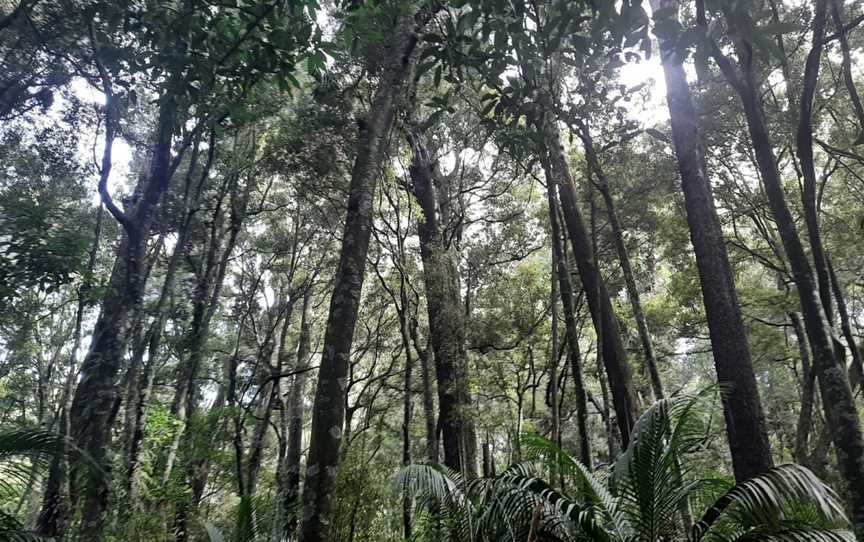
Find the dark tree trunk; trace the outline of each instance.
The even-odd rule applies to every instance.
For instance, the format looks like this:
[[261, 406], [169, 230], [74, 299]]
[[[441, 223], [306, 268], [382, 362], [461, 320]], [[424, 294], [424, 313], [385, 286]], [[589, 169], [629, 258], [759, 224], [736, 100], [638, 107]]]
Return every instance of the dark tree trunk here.
[[580, 139], [582, 140], [588, 165], [596, 179], [595, 185], [603, 198], [612, 232], [615, 246], [636, 323], [644, 357], [644, 368], [648, 371], [655, 399], [661, 399], [665, 397], [661, 378], [659, 374], [652, 341], [642, 306], [641, 299], [636, 283], [628, 252], [624, 242], [623, 232], [609, 187], [608, 180], [597, 156], [593, 141], [586, 125], [580, 121], [578, 126]]
[[802, 382], [800, 408], [796, 431], [794, 451], [795, 461], [803, 465], [810, 465], [809, 443], [813, 419], [813, 406], [815, 390], [815, 372], [812, 368], [809, 347], [805, 330], [798, 313], [792, 312], [789, 316], [795, 334], [801, 360], [801, 372]]
[[[661, 39], [661, 50], [674, 143], [684, 196], [691, 241], [694, 249], [718, 382], [731, 390], [723, 395], [724, 416], [736, 480], [746, 480], [772, 467], [771, 452], [760, 398], [730, 264], [714, 202], [698, 126], [698, 119], [684, 69], [676, 54], [673, 43]], [[677, 4], [672, 0], [651, 0], [652, 9], [675, 8]]]
[[171, 406], [172, 413], [184, 423], [173, 438], [162, 476], [165, 483], [169, 480], [177, 454], [182, 453], [186, 459], [184, 474], [191, 491], [190, 498], [182, 500], [176, 509], [174, 531], [177, 542], [186, 540], [188, 536], [188, 519], [196, 507], [209, 472], [209, 455], [196, 453], [199, 446], [204, 446], [211, 441], [206, 434], [197, 435], [191, 426], [198, 407], [196, 384], [201, 364], [205, 357], [211, 322], [219, 305], [219, 298], [230, 261], [245, 219], [249, 196], [253, 181], [249, 179], [245, 186], [241, 186], [239, 178], [235, 176], [227, 181], [230, 203], [228, 238], [223, 245], [219, 231], [222, 221], [221, 203], [225, 193], [220, 194], [211, 224], [203, 268], [196, 270], [196, 282], [192, 300], [192, 319], [185, 350], [187, 357], [179, 369], [178, 384]]
[[[71, 436], [71, 428], [69, 422], [69, 413], [74, 395], [74, 387], [78, 375], [77, 357], [81, 344], [82, 326], [88, 292], [92, 286], [90, 279], [93, 275], [101, 237], [104, 209], [100, 203], [97, 213], [93, 244], [90, 250], [88, 260], [88, 271], [84, 281], [79, 289], [69, 366], [62, 394], [59, 418], [59, 433], [67, 438]], [[69, 474], [70, 466], [65, 453], [52, 460], [49, 476], [44, 491], [42, 508], [37, 521], [37, 530], [41, 535], [54, 537], [59, 536], [65, 531], [70, 512], [69, 493]]]
[[[69, 420], [72, 439], [80, 449], [87, 453], [102, 472], [83, 474], [80, 478], [75, 472], [71, 473], [73, 500], [80, 499], [82, 506], [81, 533], [87, 533], [89, 540], [102, 541], [110, 484], [110, 467], [106, 454], [117, 404], [117, 376], [122, 364], [133, 313], [140, 304], [144, 286], [146, 250], [157, 207], [170, 182], [171, 172], [171, 146], [177, 115], [175, 101], [169, 97], [162, 102], [159, 115], [155, 150], [151, 169], [139, 192], [139, 198], [125, 214], [119, 210], [107, 194], [107, 182], [111, 161], [110, 149], [115, 120], [113, 100], [109, 94], [107, 100], [106, 143], [99, 188], [104, 203], [123, 227], [122, 237], [117, 249], [115, 262], [108, 288], [93, 333], [89, 351], [82, 363], [79, 383], [70, 408]], [[47, 534], [47, 524], [40, 522], [40, 533]], [[61, 535], [66, 525], [55, 525], [60, 531], [50, 534]], [[51, 511], [43, 510], [42, 517], [51, 517]], [[77, 488], [79, 479], [84, 488]]]
[[309, 285], [304, 294], [299, 337], [292, 378], [285, 410], [283, 414], [286, 418], [285, 453], [280, 482], [280, 504], [283, 523], [280, 527], [282, 537], [292, 537], [299, 522], [298, 508], [300, 496], [302, 441], [304, 418], [304, 399], [306, 387], [309, 357], [311, 350], [312, 320], [311, 309], [312, 289]]
[[859, 135], [855, 143], [861, 143], [864, 138], [864, 109], [858, 92], [856, 88], [852, 72], [852, 61], [850, 47], [848, 41], [848, 31], [843, 21], [842, 0], [830, 0], [832, 21], [840, 43], [842, 56], [842, 63], [841, 67], [843, 74], [844, 82], [858, 122]]
[[411, 339], [420, 362], [425, 431], [426, 435], [426, 456], [431, 464], [439, 464], [439, 449], [434, 399], [435, 393], [429, 358], [429, 349], [420, 345], [418, 326], [417, 318], [412, 318], [410, 329]]
[[839, 283], [830, 258], [827, 263], [832, 289], [836, 300], [838, 313], [840, 317], [840, 323], [844, 338], [850, 351], [852, 362], [849, 372], [850, 385], [853, 391], [860, 386], [864, 375], [864, 364], [862, 364], [862, 357], [861, 350], [855, 339], [849, 314], [842, 287]]
[[579, 209], [575, 190], [557, 128], [552, 120], [547, 120], [542, 128], [551, 171], [556, 180], [566, 226], [577, 266], [599, 341], [602, 345], [602, 357], [612, 395], [618, 428], [621, 434], [622, 444], [626, 447], [629, 442], [631, 429], [639, 414], [639, 401], [633, 385], [632, 377], [620, 333], [619, 324], [611, 303], [606, 285], [599, 272], [592, 245]]
[[255, 416], [256, 421], [249, 449], [246, 467], [246, 481], [245, 496], [256, 496], [258, 479], [260, 472], [266, 441], [267, 433], [270, 428], [272, 413], [279, 399], [281, 376], [286, 355], [285, 349], [295, 303], [293, 291], [283, 307], [278, 311], [283, 314], [276, 316], [279, 320], [273, 333], [274, 341], [268, 366], [268, 380]]
[[[857, 536], [864, 539], [864, 444], [859, 417], [843, 361], [835, 348], [829, 323], [819, 296], [819, 286], [800, 239], [795, 222], [787, 206], [780, 173], [762, 108], [759, 89], [747, 51], [753, 51], [752, 44], [741, 44], [743, 72], [736, 68], [717, 46], [713, 46], [713, 55], [724, 75], [738, 93], [742, 101], [752, 144], [770, 208], [776, 222], [798, 292], [804, 322], [812, 352], [814, 369], [818, 378], [823, 406], [837, 455], [839, 469], [846, 482], [850, 499], [850, 511]], [[817, 13], [824, 13], [824, 0], [817, 0]]]
[[414, 17], [403, 13], [399, 18], [389, 38], [384, 68], [367, 120], [362, 125], [349, 192], [348, 206], [340, 259], [331, 300], [313, 409], [311, 439], [303, 496], [304, 511], [300, 539], [304, 542], [315, 542], [327, 540], [337, 474], [345, 413], [345, 383], [348, 376], [349, 357], [358, 313], [372, 224], [373, 200], [380, 168], [385, 155], [394, 114], [398, 110], [401, 91], [412, 70], [417, 33]]
[[588, 430], [588, 415], [587, 398], [579, 342], [573, 288], [563, 242], [563, 234], [559, 216], [560, 210], [557, 195], [557, 184], [549, 168], [548, 161], [544, 160], [544, 169], [546, 173], [551, 236], [555, 272], [559, 286], [564, 317], [569, 366], [573, 375], [576, 406], [577, 427], [579, 434], [580, 461], [588, 468], [592, 468], [590, 441]]
[[813, 150], [813, 103], [817, 88], [820, 63], [822, 55], [827, 6], [827, 0], [816, 2], [813, 23], [813, 31], [812, 46], [806, 60], [796, 137], [796, 153], [798, 157], [803, 180], [802, 200], [806, 225], [818, 284], [818, 291], [828, 323], [832, 325], [833, 319], [832, 294], [829, 275], [827, 258], [822, 241], [817, 200], [817, 183]]
[[142, 364], [145, 348], [149, 358], [143, 366], [140, 376], [133, 374], [129, 381], [125, 411], [125, 433], [124, 451], [126, 462], [126, 472], [125, 487], [128, 503], [134, 504], [134, 480], [138, 473], [141, 448], [147, 419], [147, 411], [155, 375], [154, 366], [158, 359], [165, 323], [167, 303], [172, 294], [181, 257], [185, 252], [189, 233], [200, 197], [207, 182], [216, 154], [216, 130], [210, 134], [207, 159], [197, 182], [193, 185], [199, 145], [197, 139], [190, 156], [190, 164], [186, 174], [182, 213], [177, 230], [177, 239], [166, 269], [162, 289], [154, 311], [153, 320], [141, 344], [137, 345], [130, 366], [130, 372]]
[[448, 240], [446, 208], [450, 202], [443, 201], [442, 184], [450, 181], [441, 176], [431, 158], [422, 133], [413, 133], [409, 136], [414, 157], [409, 168], [413, 193], [419, 204], [423, 216], [418, 225], [430, 334], [430, 341], [434, 355], [439, 399], [439, 422], [443, 439], [445, 465], [470, 477], [477, 476], [476, 455], [476, 437], [470, 414], [471, 399], [468, 387], [468, 370], [465, 343], [464, 315], [460, 292], [456, 248]]

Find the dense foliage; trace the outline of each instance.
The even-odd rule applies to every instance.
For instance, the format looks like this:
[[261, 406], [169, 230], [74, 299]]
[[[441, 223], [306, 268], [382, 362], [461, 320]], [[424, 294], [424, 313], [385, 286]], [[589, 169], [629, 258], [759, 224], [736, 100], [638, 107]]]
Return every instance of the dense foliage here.
[[601, 541], [864, 540], [864, 435], [861, 427], [864, 342], [864, 109], [859, 93], [864, 5], [837, 0], [8, 0], [0, 9], [0, 540], [260, 540], [345, 541], [428, 540]]

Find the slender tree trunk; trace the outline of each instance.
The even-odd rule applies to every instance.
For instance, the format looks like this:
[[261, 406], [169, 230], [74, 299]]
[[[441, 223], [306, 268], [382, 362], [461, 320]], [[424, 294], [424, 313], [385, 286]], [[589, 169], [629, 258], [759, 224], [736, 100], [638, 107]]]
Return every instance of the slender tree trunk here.
[[849, 372], [850, 387], [854, 390], [861, 385], [862, 378], [864, 378], [864, 364], [862, 364], [862, 357], [861, 350], [855, 339], [849, 314], [842, 288], [839, 282], [830, 259], [827, 263], [832, 287], [835, 298], [840, 319], [840, 323], [844, 338], [850, 351], [852, 362]]
[[843, 21], [842, 5], [842, 0], [831, 0], [831, 14], [834, 27], [838, 35], [841, 48], [842, 58], [841, 70], [843, 71], [844, 82], [858, 122], [859, 133], [856, 143], [861, 143], [864, 138], [864, 109], [858, 92], [856, 88], [851, 68], [852, 62], [850, 47], [848, 41], [848, 32]]
[[[69, 413], [74, 395], [74, 389], [78, 374], [77, 364], [78, 352], [81, 346], [82, 326], [88, 292], [92, 286], [90, 282], [93, 275], [101, 237], [104, 210], [100, 202], [96, 217], [94, 240], [89, 253], [87, 273], [84, 281], [79, 289], [72, 343], [69, 359], [69, 367], [61, 397], [61, 404], [59, 418], [59, 433], [67, 439], [72, 434], [69, 422]], [[44, 536], [59, 536], [65, 531], [70, 511], [69, 506], [69, 466], [66, 452], [57, 456], [53, 460], [44, 492], [42, 507], [37, 522], [37, 531]]]
[[828, 323], [832, 326], [833, 320], [832, 294], [827, 259], [822, 241], [817, 200], [817, 183], [813, 147], [813, 103], [817, 88], [827, 13], [827, 0], [815, 2], [815, 11], [813, 21], [813, 29], [812, 46], [806, 60], [796, 137], [796, 153], [799, 160], [803, 180], [802, 200], [806, 225], [818, 284], [818, 291]]
[[[684, 69], [676, 53], [674, 43], [661, 39], [661, 51], [674, 144], [681, 177], [691, 241], [694, 249], [718, 382], [730, 390], [722, 396], [728, 440], [736, 479], [746, 480], [768, 469], [773, 465], [761, 402], [731, 268], [714, 202], [704, 153], [698, 129], [698, 119]], [[678, 6], [674, 0], [651, 0], [653, 11]]]
[[[780, 174], [760, 100], [759, 89], [749, 62], [745, 58], [742, 65], [750, 67], [741, 72], [714, 45], [713, 54], [724, 75], [741, 97], [755, 154], [770, 208], [775, 219], [798, 292], [804, 323], [812, 350], [814, 370], [817, 374], [824, 409], [837, 455], [839, 469], [846, 482], [850, 499], [850, 510], [857, 537], [864, 539], [864, 444], [859, 417], [845, 367], [835, 348], [829, 323], [819, 296], [819, 289], [814, 272], [804, 251], [794, 219], [787, 207]], [[817, 13], [824, 13], [824, 0], [817, 0]], [[748, 44], [741, 48], [753, 51]]]
[[275, 341], [271, 355], [271, 360], [268, 364], [269, 372], [269, 380], [266, 385], [267, 388], [262, 397], [260, 407], [255, 417], [256, 421], [252, 439], [249, 445], [249, 451], [246, 469], [246, 495], [253, 496], [257, 494], [257, 484], [265, 447], [267, 432], [270, 426], [272, 412], [279, 400], [281, 375], [283, 371], [283, 363], [286, 356], [285, 350], [295, 302], [293, 291], [284, 307], [280, 309], [281, 315], [276, 317], [281, 320], [276, 324], [278, 331], [274, 330]]
[[293, 534], [299, 522], [298, 508], [300, 499], [300, 490], [302, 442], [304, 419], [304, 400], [307, 378], [308, 360], [311, 349], [312, 318], [311, 309], [312, 290], [309, 286], [304, 295], [300, 331], [294, 371], [288, 396], [287, 413], [287, 425], [284, 486], [281, 503], [283, 516], [285, 520], [282, 529], [282, 536], [289, 537]]
[[802, 376], [802, 383], [800, 407], [796, 430], [794, 453], [795, 461], [803, 465], [810, 465], [809, 446], [810, 435], [813, 422], [813, 405], [815, 390], [815, 371], [812, 370], [808, 341], [799, 313], [791, 312], [789, 316], [795, 334], [801, 360]]
[[554, 269], [560, 289], [565, 325], [569, 365], [573, 374], [577, 424], [579, 435], [580, 460], [588, 469], [592, 468], [590, 437], [588, 430], [588, 416], [587, 397], [582, 364], [574, 303], [574, 293], [562, 237], [559, 203], [557, 197], [557, 184], [549, 168], [548, 161], [543, 160], [546, 172], [548, 200], [554, 264]]
[[358, 313], [372, 224], [373, 201], [380, 167], [383, 161], [395, 112], [399, 109], [400, 94], [411, 72], [416, 57], [414, 53], [417, 37], [416, 24], [413, 15], [401, 14], [388, 40], [388, 53], [367, 121], [362, 125], [349, 192], [349, 200], [339, 265], [332, 294], [314, 403], [310, 447], [303, 496], [304, 511], [300, 539], [304, 542], [327, 541], [330, 527], [345, 412], [345, 384], [348, 374], [349, 356]]
[[[553, 443], [560, 446], [560, 424], [559, 401], [558, 372], [558, 362], [560, 345], [559, 336], [558, 302], [560, 297], [559, 286], [557, 279], [558, 256], [553, 244], [551, 259], [550, 295], [551, 315], [551, 334], [549, 358], [548, 364], [549, 370], [549, 393], [551, 417], [551, 425], [550, 438]], [[554, 463], [550, 478], [553, 482], [557, 481], [558, 475], [554, 467]], [[484, 444], [484, 466], [486, 454], [485, 443]]]
[[431, 159], [422, 133], [412, 133], [410, 137], [414, 156], [409, 169], [413, 193], [419, 204], [423, 215], [418, 227], [432, 349], [434, 353], [438, 390], [440, 423], [444, 448], [444, 464], [471, 477], [476, 476], [476, 438], [473, 423], [467, 410], [471, 405], [468, 383], [467, 355], [465, 349], [464, 315], [459, 284], [456, 250], [447, 240], [445, 207], [450, 203], [442, 200], [442, 184], [450, 181], [441, 177]]
[[426, 437], [426, 457], [431, 464], [439, 464], [439, 449], [437, 433], [434, 397], [435, 393], [429, 358], [429, 348], [420, 346], [417, 318], [412, 318], [410, 329], [412, 343], [418, 356], [420, 363], [424, 417]]
[[[110, 467], [106, 453], [117, 401], [117, 378], [126, 348], [126, 341], [133, 313], [140, 304], [144, 285], [146, 249], [157, 207], [170, 182], [171, 143], [177, 116], [176, 104], [170, 96], [162, 102], [157, 127], [156, 147], [151, 170], [143, 186], [137, 201], [126, 214], [118, 210], [105, 192], [111, 162], [110, 143], [114, 136], [106, 137], [106, 150], [103, 156], [100, 189], [104, 202], [124, 227], [109, 285], [93, 333], [90, 349], [81, 366], [81, 375], [70, 410], [69, 420], [72, 439], [80, 449], [87, 453], [102, 472], [78, 477], [76, 473], [71, 474], [73, 499], [82, 499], [81, 532], [94, 542], [102, 541], [110, 484]], [[112, 100], [108, 99], [106, 129], [113, 130], [115, 121]], [[83, 492], [79, 494], [76, 488], [78, 479], [83, 480]], [[48, 526], [40, 522], [40, 533], [49, 534], [42, 529]], [[52, 534], [61, 535], [64, 529], [60, 525], [60, 532]]]
[[[154, 368], [159, 356], [166, 317], [166, 305], [173, 292], [181, 256], [185, 253], [188, 237], [198, 203], [208, 180], [216, 155], [216, 130], [211, 130], [206, 161], [197, 182], [193, 184], [193, 178], [196, 170], [199, 142], [197, 138], [190, 156], [191, 162], [186, 174], [182, 213], [174, 249], [168, 263], [160, 296], [154, 311], [154, 319], [147, 333], [145, 342], [138, 346], [141, 350], [133, 358], [143, 357], [143, 350], [146, 346], [148, 359], [136, 384], [130, 386], [129, 400], [126, 405], [125, 422], [127, 437], [125, 441], [126, 475], [125, 486], [128, 502], [134, 505], [134, 483], [139, 468], [141, 447], [147, 420], [147, 413], [155, 375]], [[133, 361], [131, 366], [141, 361]]]
[[195, 510], [209, 474], [209, 455], [196, 452], [212, 440], [205, 435], [196, 435], [190, 426], [193, 422], [198, 406], [196, 383], [201, 364], [205, 357], [211, 322], [219, 305], [219, 298], [231, 257], [243, 225], [250, 192], [254, 183], [250, 178], [242, 188], [238, 177], [233, 177], [227, 183], [230, 200], [229, 232], [227, 241], [222, 246], [218, 230], [221, 220], [221, 195], [210, 228], [209, 246], [203, 268], [199, 270], [192, 301], [193, 312], [187, 347], [188, 356], [179, 369], [178, 385], [172, 403], [172, 411], [183, 423], [173, 438], [163, 472], [163, 481], [167, 482], [170, 478], [174, 462], [179, 452], [185, 455], [185, 477], [191, 492], [190, 498], [180, 502], [175, 513], [174, 532], [176, 542], [186, 541], [188, 534], [188, 519]]
[[658, 371], [656, 358], [646, 318], [643, 311], [639, 291], [637, 287], [628, 252], [624, 242], [623, 232], [609, 187], [608, 180], [598, 158], [592, 138], [586, 125], [579, 121], [579, 136], [583, 143], [587, 162], [597, 181], [595, 185], [603, 198], [612, 232], [615, 246], [621, 267], [644, 355], [644, 368], [648, 371], [655, 399], [661, 399], [665, 397], [661, 378]]
[[617, 317], [614, 312], [606, 285], [600, 274], [588, 234], [577, 203], [576, 195], [557, 127], [551, 119], [541, 126], [549, 159], [551, 173], [555, 177], [569, 238], [594, 324], [603, 353], [602, 357], [612, 394], [612, 398], [622, 442], [625, 447], [629, 442], [631, 429], [639, 414], [639, 400], [634, 388], [630, 369], [621, 337]]

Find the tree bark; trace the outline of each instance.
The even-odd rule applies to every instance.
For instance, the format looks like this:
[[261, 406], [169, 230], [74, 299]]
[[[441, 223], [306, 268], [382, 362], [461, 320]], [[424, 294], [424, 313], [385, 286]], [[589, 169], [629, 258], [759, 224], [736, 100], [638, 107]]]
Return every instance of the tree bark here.
[[828, 323], [833, 324], [832, 294], [827, 259], [822, 241], [817, 200], [817, 184], [813, 148], [813, 103], [817, 88], [827, 13], [827, 0], [815, 2], [811, 49], [806, 59], [796, 136], [796, 153], [799, 160], [803, 180], [802, 202], [818, 286], [818, 291]]
[[[751, 44], [742, 44], [740, 48], [742, 71], [734, 67], [729, 59], [714, 44], [712, 52], [724, 75], [739, 95], [743, 104], [751, 140], [769, 205], [776, 222], [798, 292], [803, 317], [812, 352], [814, 369], [817, 373], [824, 410], [837, 456], [839, 469], [847, 485], [850, 498], [850, 511], [856, 534], [860, 538], [864, 538], [864, 441], [859, 418], [844, 363], [836, 352], [829, 323], [819, 296], [819, 288], [811, 265], [805, 253], [793, 218], [786, 203], [781, 176], [764, 116], [759, 90], [747, 51], [753, 51]], [[824, 11], [824, 0], [817, 0], [817, 11]]]
[[306, 386], [309, 356], [311, 349], [312, 321], [311, 306], [313, 291], [310, 285], [304, 294], [299, 337], [295, 360], [294, 372], [288, 394], [288, 399], [284, 413], [287, 420], [286, 447], [282, 477], [280, 481], [282, 488], [280, 495], [281, 499], [279, 504], [284, 522], [281, 528], [282, 537], [289, 537], [293, 535], [299, 522], [298, 507], [300, 492], [302, 441], [304, 418], [304, 399]]
[[544, 160], [543, 166], [546, 172], [549, 212], [554, 264], [553, 264], [560, 290], [568, 352], [568, 362], [573, 374], [577, 424], [579, 435], [580, 460], [588, 469], [592, 468], [590, 437], [588, 430], [588, 416], [587, 397], [582, 364], [574, 303], [574, 294], [562, 236], [561, 222], [559, 217], [560, 207], [557, 196], [557, 182], [551, 172], [548, 161]]
[[[144, 285], [146, 249], [157, 207], [170, 182], [171, 172], [171, 144], [177, 117], [177, 106], [170, 95], [162, 101], [158, 118], [156, 144], [151, 169], [140, 191], [138, 199], [127, 213], [120, 212], [107, 194], [106, 184], [111, 168], [111, 148], [116, 113], [111, 95], [106, 92], [106, 132], [106, 147], [103, 157], [99, 188], [104, 203], [123, 227], [109, 286], [101, 306], [101, 311], [94, 328], [89, 352], [82, 363], [79, 383], [70, 410], [69, 419], [71, 436], [76, 445], [89, 456], [102, 472], [80, 477], [74, 472], [70, 475], [73, 498], [82, 500], [82, 518], [80, 529], [93, 542], [102, 541], [110, 484], [107, 452], [117, 400], [117, 376], [123, 361], [132, 314], [140, 304]], [[56, 524], [60, 532], [50, 533], [62, 537], [65, 525]], [[40, 534], [50, 534], [42, 530], [49, 525], [40, 522]], [[78, 480], [83, 480], [82, 492], [78, 491]], [[50, 511], [43, 510], [42, 516], [51, 515]]]
[[[694, 249], [718, 382], [731, 390], [722, 396], [727, 433], [736, 480], [745, 480], [763, 472], [773, 465], [762, 407], [730, 264], [713, 198], [704, 151], [698, 129], [699, 122], [683, 66], [676, 53], [674, 43], [661, 39], [661, 52], [674, 143], [684, 196], [691, 242]], [[674, 0], [651, 0], [653, 11], [678, 6]]]
[[803, 465], [810, 465], [809, 443], [813, 419], [813, 407], [815, 388], [815, 372], [812, 368], [809, 347], [806, 334], [799, 313], [791, 312], [789, 316], [795, 334], [801, 360], [802, 376], [802, 385], [799, 416], [796, 429], [794, 453], [795, 461]]
[[426, 455], [429, 462], [434, 465], [439, 463], [439, 449], [434, 399], [435, 393], [429, 358], [429, 348], [420, 346], [420, 342], [417, 318], [412, 318], [410, 328], [411, 340], [418, 357], [420, 364], [425, 431], [426, 435]]
[[349, 199], [340, 260], [331, 300], [314, 403], [310, 447], [303, 496], [304, 511], [300, 539], [304, 542], [315, 542], [328, 540], [342, 437], [349, 356], [358, 313], [372, 224], [372, 207], [379, 171], [385, 155], [394, 114], [398, 110], [400, 94], [415, 61], [414, 49], [418, 38], [413, 15], [404, 14], [400, 15], [388, 41], [388, 53], [368, 119], [362, 126], [349, 191]]
[[839, 283], [830, 258], [827, 263], [832, 289], [836, 300], [838, 313], [840, 317], [840, 323], [844, 338], [850, 351], [852, 362], [849, 371], [849, 378], [851, 387], [853, 391], [861, 385], [862, 378], [864, 378], [864, 364], [862, 364], [862, 357], [861, 350], [855, 339], [849, 314], [842, 287]]
[[424, 215], [418, 225], [430, 334], [430, 341], [434, 355], [439, 399], [439, 421], [443, 441], [445, 465], [470, 477], [476, 477], [476, 435], [470, 415], [471, 399], [468, 387], [468, 369], [465, 342], [464, 315], [460, 291], [456, 247], [450, 242], [447, 227], [448, 218], [446, 210], [448, 206], [442, 184], [450, 181], [439, 173], [424, 140], [425, 135], [416, 131], [409, 135], [414, 157], [409, 169], [413, 193]]
[[644, 357], [644, 368], [648, 371], [655, 400], [665, 398], [662, 381], [658, 371], [656, 358], [651, 337], [642, 307], [641, 298], [637, 287], [628, 252], [624, 242], [623, 232], [609, 187], [608, 180], [598, 158], [593, 140], [585, 123], [578, 121], [579, 136], [583, 143], [587, 163], [596, 179], [595, 186], [603, 198], [612, 232], [615, 246], [636, 323]]
[[630, 369], [621, 337], [618, 320], [614, 312], [606, 285], [599, 272], [589, 237], [577, 203], [577, 199], [557, 127], [553, 121], [547, 120], [541, 128], [552, 175], [555, 177], [568, 234], [593, 321], [603, 353], [603, 363], [607, 374], [618, 426], [624, 448], [629, 443], [631, 430], [639, 414], [639, 400], [634, 388]]

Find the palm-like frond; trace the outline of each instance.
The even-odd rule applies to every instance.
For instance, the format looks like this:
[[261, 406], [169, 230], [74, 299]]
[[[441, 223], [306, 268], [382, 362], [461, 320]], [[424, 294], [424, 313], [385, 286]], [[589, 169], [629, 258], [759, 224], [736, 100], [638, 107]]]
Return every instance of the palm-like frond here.
[[[34, 471], [48, 470], [53, 459], [73, 449], [60, 435], [37, 429], [15, 429], [0, 433], [0, 492], [8, 496], [13, 495], [26, 485]], [[0, 540], [7, 540], [15, 542], [25, 542], [46, 540], [27, 531], [18, 519], [10, 514], [0, 511]]]
[[736, 485], [705, 512], [702, 518], [693, 528], [693, 540], [705, 542], [723, 542], [735, 540], [800, 540], [802, 536], [809, 536], [808, 540], [855, 540], [848, 532], [849, 523], [836, 494], [808, 469], [800, 465], [786, 464], [772, 469], [761, 475]]
[[521, 442], [529, 455], [537, 458], [541, 457], [554, 458], [557, 468], [573, 478], [578, 484], [584, 495], [584, 500], [603, 510], [616, 525], [617, 529], [623, 527], [617, 522], [624, 521], [619, 511], [618, 499], [614, 497], [607, 486], [606, 482], [551, 441], [540, 435], [532, 434], [526, 434], [521, 437]]
[[433, 510], [437, 520], [443, 523], [440, 530], [448, 532], [451, 539], [462, 540], [473, 540], [475, 531], [475, 509], [468, 495], [468, 485], [460, 473], [446, 467], [438, 465], [414, 464], [405, 467], [396, 474], [393, 481], [394, 488], [400, 492], [406, 492], [414, 496], [419, 504]]
[[50, 465], [51, 459], [65, 451], [64, 439], [56, 434], [34, 429], [18, 429], [0, 433], [0, 492], [10, 495], [15, 493], [29, 478], [33, 469], [46, 470]]
[[621, 503], [621, 509], [633, 531], [628, 535], [643, 540], [655, 540], [673, 537], [680, 523], [677, 515], [687, 504], [688, 495], [697, 483], [685, 481], [680, 459], [681, 452], [692, 447], [693, 434], [701, 434], [693, 406], [697, 398], [681, 398], [672, 400], [666, 399], [655, 402], [637, 421], [633, 430], [631, 443], [617, 461], [614, 470], [615, 489]]

